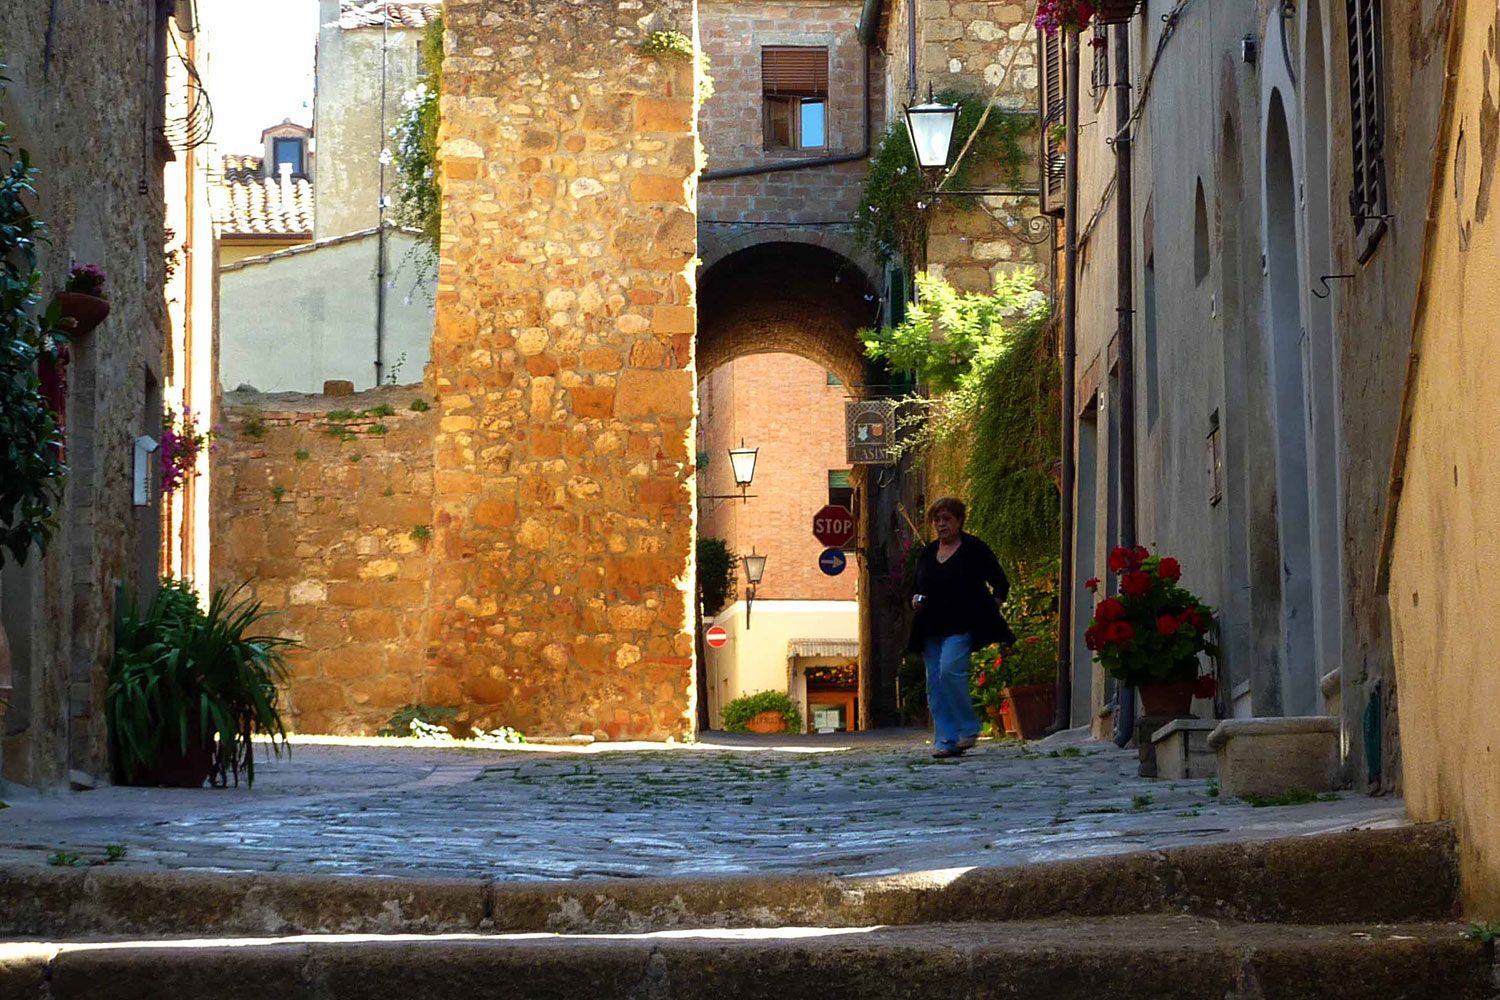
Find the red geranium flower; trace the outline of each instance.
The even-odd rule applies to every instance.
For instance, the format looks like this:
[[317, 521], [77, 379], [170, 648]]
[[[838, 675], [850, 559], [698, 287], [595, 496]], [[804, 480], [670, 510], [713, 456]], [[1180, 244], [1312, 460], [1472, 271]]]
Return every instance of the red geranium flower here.
[[1132, 568], [1138, 568], [1146, 559], [1150, 557], [1150, 551], [1145, 547], [1137, 544], [1131, 551], [1131, 557], [1133, 564]]
[[1159, 616], [1157, 623], [1158, 632], [1163, 636], [1170, 636], [1176, 633], [1182, 624], [1181, 620], [1169, 613]]
[[1097, 651], [1101, 643], [1100, 629], [1096, 627], [1090, 627], [1085, 632], [1084, 638], [1086, 647], [1091, 651]]
[[1121, 584], [1121, 589], [1128, 597], [1141, 597], [1150, 592], [1154, 582], [1150, 574], [1139, 570], [1133, 570], [1125, 575]]
[[976, 679], [976, 685], [981, 688], [986, 684], [987, 674], [981, 673]]
[[1002, 665], [1004, 658], [1002, 653], [1001, 655], [997, 655], [992, 664], [992, 667], [997, 669]]
[[1109, 568], [1112, 572], [1119, 573], [1123, 572], [1130, 566], [1131, 555], [1130, 551], [1122, 547], [1117, 547], [1111, 551], [1108, 561]]
[[1134, 638], [1136, 633], [1132, 625], [1124, 621], [1115, 621], [1107, 625], [1104, 631], [1105, 639], [1112, 642], [1127, 642]]
[[1115, 621], [1122, 617], [1125, 610], [1123, 605], [1118, 599], [1110, 597], [1098, 603], [1095, 618], [1101, 623], [1107, 623]]
[[1168, 557], [1160, 560], [1158, 568], [1158, 574], [1164, 580], [1171, 582], [1177, 582], [1181, 577], [1181, 567], [1179, 561], [1174, 558]]
[[1206, 699], [1211, 698], [1215, 695], [1217, 688], [1216, 678], [1209, 674], [1199, 675], [1195, 683], [1194, 690], [1194, 697]]
[[1195, 632], [1201, 633], [1205, 631], [1207, 626], [1204, 618], [1200, 612], [1195, 608], [1188, 608], [1183, 613], [1182, 618], [1193, 628]]
[[1095, 577], [1086, 581], [1085, 585], [1088, 590], [1092, 592], [1097, 592], [1100, 584], [1099, 578]]

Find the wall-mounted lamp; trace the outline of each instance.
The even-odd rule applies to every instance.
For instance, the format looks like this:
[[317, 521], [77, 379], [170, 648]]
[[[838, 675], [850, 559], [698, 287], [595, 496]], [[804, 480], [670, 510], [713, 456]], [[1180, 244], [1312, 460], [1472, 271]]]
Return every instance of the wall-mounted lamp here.
[[741, 557], [747, 583], [746, 614], [746, 631], [750, 629], [751, 613], [757, 588], [763, 577], [768, 556], [756, 554], [752, 547], [752, 553], [746, 554]]
[[905, 114], [909, 135], [919, 167], [923, 169], [938, 169], [946, 167], [953, 134], [960, 109], [959, 105], [945, 105], [936, 101], [929, 84], [929, 95], [925, 103], [907, 108]]
[[744, 501], [755, 496], [745, 493], [746, 489], [752, 484], [758, 456], [758, 448], [746, 448], [743, 439], [739, 448], [732, 448], [728, 451], [734, 483], [740, 490], [739, 494], [717, 495], [700, 495], [699, 500], [715, 500], [738, 499]]

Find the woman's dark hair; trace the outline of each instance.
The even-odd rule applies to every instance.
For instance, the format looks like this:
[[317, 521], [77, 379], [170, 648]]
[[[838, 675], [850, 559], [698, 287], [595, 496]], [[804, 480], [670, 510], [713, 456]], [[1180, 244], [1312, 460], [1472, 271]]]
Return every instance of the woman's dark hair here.
[[954, 497], [941, 497], [930, 505], [928, 513], [928, 521], [932, 520], [941, 512], [946, 512], [950, 514], [962, 525], [966, 519], [966, 506], [962, 501]]

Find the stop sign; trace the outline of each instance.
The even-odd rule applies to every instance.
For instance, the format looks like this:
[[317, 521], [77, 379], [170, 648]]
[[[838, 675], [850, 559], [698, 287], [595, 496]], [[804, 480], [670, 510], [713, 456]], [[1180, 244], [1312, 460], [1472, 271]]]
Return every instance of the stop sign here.
[[705, 641], [708, 646], [715, 649], [721, 648], [727, 644], [729, 637], [727, 631], [720, 626], [714, 625], [707, 629], [705, 633]]
[[851, 512], [843, 506], [830, 504], [823, 507], [815, 515], [813, 521], [813, 534], [824, 545], [833, 548], [845, 548], [853, 543], [855, 536], [855, 523]]

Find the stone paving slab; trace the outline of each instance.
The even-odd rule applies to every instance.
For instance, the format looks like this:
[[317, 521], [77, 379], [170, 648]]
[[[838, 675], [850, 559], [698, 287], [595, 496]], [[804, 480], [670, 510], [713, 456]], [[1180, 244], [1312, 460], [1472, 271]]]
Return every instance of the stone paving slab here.
[[392, 745], [384, 741], [296, 742], [291, 756], [258, 764], [255, 789], [195, 790], [104, 788], [88, 792], [12, 798], [0, 817], [0, 864], [39, 864], [58, 851], [102, 861], [110, 844], [126, 846], [121, 865], [229, 872], [277, 872], [527, 880], [786, 873], [863, 876], [1089, 857], [1173, 846], [1315, 834], [1404, 823], [1400, 800], [1341, 794], [1336, 800], [1265, 809], [1212, 797], [1209, 781], [1150, 781], [1137, 777], [1135, 753], [1095, 742], [1046, 751], [987, 741], [959, 761], [931, 761], [922, 733], [885, 731], [850, 737], [716, 739], [696, 745], [597, 744], [593, 746], [486, 749]]

